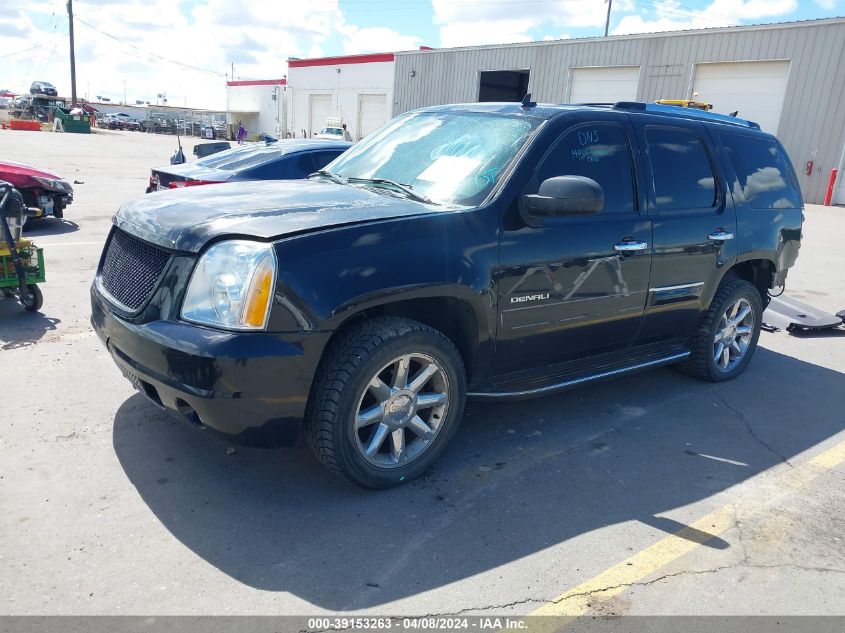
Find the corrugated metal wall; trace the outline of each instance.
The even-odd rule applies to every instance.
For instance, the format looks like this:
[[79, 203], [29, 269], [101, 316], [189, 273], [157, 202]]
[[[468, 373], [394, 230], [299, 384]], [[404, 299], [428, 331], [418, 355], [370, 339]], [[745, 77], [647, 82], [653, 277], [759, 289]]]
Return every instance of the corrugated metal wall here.
[[[529, 89], [536, 101], [559, 103], [568, 101], [572, 67], [592, 66], [641, 65], [638, 96], [643, 102], [664, 98], [690, 98], [695, 63], [730, 61], [791, 60], [789, 77], [778, 133], [793, 160], [806, 202], [821, 203], [831, 168], [837, 167], [845, 142], [845, 18], [791, 24], [730, 28], [666, 34], [656, 34], [485, 47], [408, 52], [396, 54], [394, 114], [429, 105], [477, 101], [480, 70], [531, 69]], [[803, 168], [808, 160], [814, 160], [814, 174], [807, 176]]]

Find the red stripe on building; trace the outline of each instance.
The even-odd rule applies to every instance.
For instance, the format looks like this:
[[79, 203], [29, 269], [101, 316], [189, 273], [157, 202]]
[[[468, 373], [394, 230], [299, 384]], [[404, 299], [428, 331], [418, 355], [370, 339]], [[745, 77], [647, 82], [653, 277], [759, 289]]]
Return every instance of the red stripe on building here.
[[322, 66], [379, 62], [389, 62], [394, 61], [395, 57], [393, 53], [380, 53], [372, 54], [328, 57], [309, 59], [289, 59], [288, 64], [289, 68]]
[[271, 79], [269, 80], [245, 80], [227, 81], [227, 86], [248, 86], [271, 85], [286, 85], [286, 79]]

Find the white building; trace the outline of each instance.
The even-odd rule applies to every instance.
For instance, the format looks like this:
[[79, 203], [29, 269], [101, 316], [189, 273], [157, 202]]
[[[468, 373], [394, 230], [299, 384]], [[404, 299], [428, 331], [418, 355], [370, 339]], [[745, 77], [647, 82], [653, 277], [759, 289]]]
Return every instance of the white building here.
[[285, 96], [286, 80], [283, 78], [266, 80], [236, 80], [227, 82], [227, 123], [231, 131], [235, 131], [240, 122], [246, 129], [250, 140], [256, 139], [262, 133], [278, 138], [284, 135], [287, 103]]
[[393, 116], [394, 53], [371, 54], [307, 59], [288, 59], [287, 91], [289, 107], [288, 132], [297, 138], [314, 136], [330, 120], [344, 124], [353, 141], [358, 141], [381, 126]]

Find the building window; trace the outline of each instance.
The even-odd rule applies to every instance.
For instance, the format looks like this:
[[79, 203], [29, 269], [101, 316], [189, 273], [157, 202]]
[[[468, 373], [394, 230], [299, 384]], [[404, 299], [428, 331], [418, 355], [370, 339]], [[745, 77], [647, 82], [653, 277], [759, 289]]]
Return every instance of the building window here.
[[509, 70], [505, 71], [481, 71], [480, 78], [479, 102], [521, 102], [527, 93], [529, 78], [529, 70]]

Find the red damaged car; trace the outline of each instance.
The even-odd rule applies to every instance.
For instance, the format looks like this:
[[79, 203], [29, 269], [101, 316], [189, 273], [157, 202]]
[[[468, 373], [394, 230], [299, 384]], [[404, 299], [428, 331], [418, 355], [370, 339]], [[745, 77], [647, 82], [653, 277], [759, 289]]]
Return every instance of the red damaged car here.
[[0, 179], [9, 182], [19, 190], [27, 207], [36, 207], [42, 210], [42, 218], [51, 215], [57, 218], [63, 218], [64, 209], [73, 201], [73, 189], [69, 182], [56, 175], [27, 164], [2, 160], [0, 164]]

